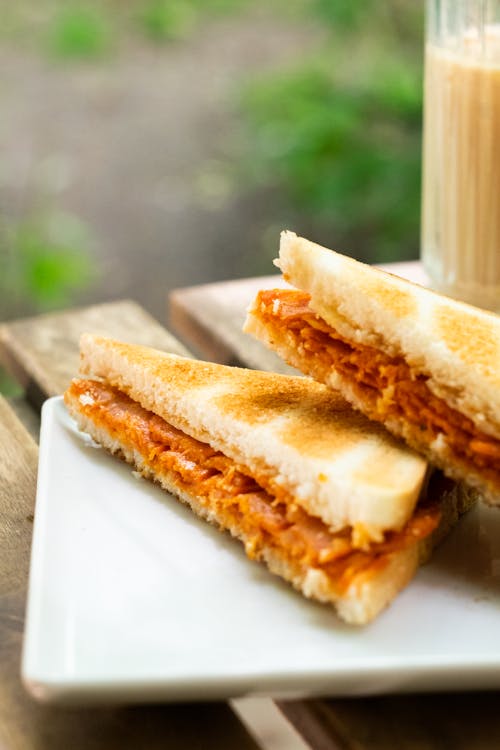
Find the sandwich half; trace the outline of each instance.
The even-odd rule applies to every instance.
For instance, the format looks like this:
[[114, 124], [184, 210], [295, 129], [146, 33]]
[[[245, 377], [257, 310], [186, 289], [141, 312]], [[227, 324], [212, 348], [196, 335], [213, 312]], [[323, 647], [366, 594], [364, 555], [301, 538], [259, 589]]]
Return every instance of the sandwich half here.
[[195, 513], [242, 540], [249, 557], [264, 561], [270, 570], [290, 582], [306, 596], [332, 603], [347, 622], [362, 624], [372, 619], [410, 579], [440, 537], [475, 498], [462, 487], [436, 473], [429, 479], [427, 462], [362, 415], [353, 411], [340, 395], [308, 378], [278, 375], [201, 362], [84, 333], [81, 346], [81, 378], [73, 381], [64, 396], [67, 407], [79, 426], [106, 449], [126, 460], [143, 476], [151, 479], [189, 505]]
[[319, 381], [339, 390], [350, 403], [372, 420], [379, 422], [452, 478], [465, 481], [479, 490], [490, 504], [500, 504], [500, 317], [456, 301], [317, 245], [290, 232], [282, 232], [278, 265], [284, 276], [296, 289], [261, 291], [250, 308], [244, 328], [279, 353], [287, 362]]

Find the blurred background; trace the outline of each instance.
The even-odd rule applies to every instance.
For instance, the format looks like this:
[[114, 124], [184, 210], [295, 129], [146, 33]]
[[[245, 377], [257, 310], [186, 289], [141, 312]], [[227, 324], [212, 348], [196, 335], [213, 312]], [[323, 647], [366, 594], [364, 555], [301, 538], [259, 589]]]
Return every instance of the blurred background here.
[[3, 73], [0, 85], [0, 321], [60, 307], [130, 296], [164, 322], [167, 292], [174, 287], [272, 272], [280, 230], [285, 227], [369, 262], [417, 258], [419, 231], [423, 4], [409, 0], [272, 0], [15, 0], [1, 0], [0, 56]]

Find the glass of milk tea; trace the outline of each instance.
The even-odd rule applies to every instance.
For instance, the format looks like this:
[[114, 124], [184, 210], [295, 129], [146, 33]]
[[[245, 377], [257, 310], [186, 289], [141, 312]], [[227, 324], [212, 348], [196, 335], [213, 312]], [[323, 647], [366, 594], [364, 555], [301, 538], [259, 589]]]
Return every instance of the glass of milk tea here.
[[500, 0], [428, 0], [425, 60], [425, 83], [421, 246], [423, 262], [435, 288], [449, 295], [500, 313]]

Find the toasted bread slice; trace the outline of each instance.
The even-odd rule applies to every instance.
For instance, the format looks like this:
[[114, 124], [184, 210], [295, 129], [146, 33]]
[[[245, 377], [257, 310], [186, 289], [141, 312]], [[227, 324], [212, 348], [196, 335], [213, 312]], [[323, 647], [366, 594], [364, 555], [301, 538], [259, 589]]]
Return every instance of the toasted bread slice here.
[[382, 541], [370, 543], [362, 550], [355, 548], [348, 530], [333, 532], [320, 520], [307, 515], [284, 495], [272, 496], [247, 473], [247, 469], [205, 443], [174, 427], [156, 414], [144, 408], [120, 390], [108, 384], [91, 379], [80, 379], [72, 382], [65, 395], [65, 401], [78, 426], [108, 450], [122, 457], [144, 477], [152, 479], [191, 507], [196, 514], [227, 531], [242, 541], [249, 556], [265, 562], [271, 570], [291, 583], [305, 595], [334, 605], [342, 618], [351, 623], [363, 624], [374, 618], [410, 579], [440, 537], [473, 500], [473, 496], [437, 473], [431, 478], [427, 493], [402, 531], [389, 533]]
[[[465, 480], [481, 491], [489, 502], [500, 504], [500, 317], [453, 300], [324, 248], [286, 231], [281, 241], [279, 264], [286, 279], [304, 293], [293, 301], [287, 292], [265, 301], [261, 294], [250, 308], [245, 329], [277, 351], [285, 360], [305, 373], [340, 391], [349, 402], [372, 420], [376, 420], [454, 478]], [[292, 305], [302, 309], [302, 315], [293, 313]], [[289, 307], [285, 316], [281, 307], [281, 300]]]
[[248, 370], [192, 360], [96, 336], [84, 335], [81, 340], [81, 373], [100, 377], [173, 425], [244, 465], [276, 494], [285, 492], [310, 514], [321, 518], [332, 530], [350, 526], [372, 538], [378, 538], [387, 530], [400, 529], [412, 514], [425, 479], [427, 464], [422, 458], [351, 408], [340, 395], [310, 379]]

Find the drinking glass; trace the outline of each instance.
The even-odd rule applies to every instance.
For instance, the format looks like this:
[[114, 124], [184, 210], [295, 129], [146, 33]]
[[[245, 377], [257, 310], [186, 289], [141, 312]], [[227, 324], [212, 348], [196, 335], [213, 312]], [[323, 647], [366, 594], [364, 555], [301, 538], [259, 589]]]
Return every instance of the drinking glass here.
[[425, 56], [423, 168], [421, 253], [424, 266], [435, 288], [445, 293], [476, 305], [500, 312], [500, 0], [428, 0]]

